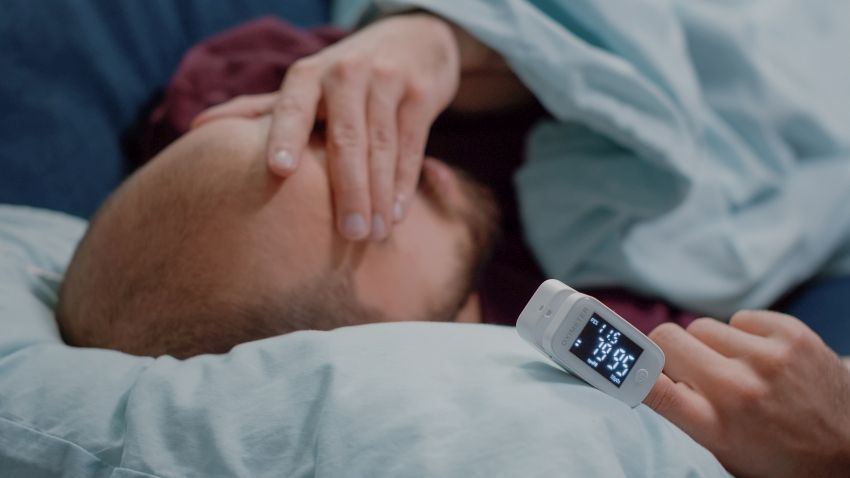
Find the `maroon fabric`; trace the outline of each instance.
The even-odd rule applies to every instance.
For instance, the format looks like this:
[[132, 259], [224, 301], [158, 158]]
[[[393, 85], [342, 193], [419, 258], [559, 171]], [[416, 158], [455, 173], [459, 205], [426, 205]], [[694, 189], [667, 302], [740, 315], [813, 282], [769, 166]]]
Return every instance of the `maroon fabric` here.
[[[166, 92], [164, 100], [152, 113], [142, 144], [142, 157], [149, 158], [188, 130], [192, 119], [204, 109], [239, 95], [276, 91], [287, 67], [299, 58], [313, 53], [343, 37], [343, 32], [328, 28], [306, 31], [295, 28], [275, 18], [263, 18], [243, 25], [206, 40], [193, 48], [186, 54]], [[546, 115], [538, 105], [523, 111], [497, 116], [460, 117], [447, 114], [438, 119], [431, 133], [428, 152], [466, 170], [493, 189], [503, 212], [503, 235], [496, 247], [493, 259], [482, 275], [480, 289], [484, 322], [513, 326], [524, 304], [544, 278], [522, 238], [512, 177], [521, 160], [526, 133], [536, 120]], [[673, 321], [686, 326], [695, 316], [676, 309], [660, 301], [639, 297], [621, 289], [587, 290], [646, 333], [662, 322]]]
[[322, 27], [310, 30], [298, 29], [273, 17], [263, 17], [213, 36], [190, 49], [183, 58], [165, 93], [164, 99], [151, 114], [140, 145], [140, 157], [144, 160], [151, 158], [189, 129], [192, 120], [202, 111], [240, 95], [265, 93], [277, 90], [287, 68], [298, 59], [312, 54], [344, 37], [346, 32], [330, 27]]

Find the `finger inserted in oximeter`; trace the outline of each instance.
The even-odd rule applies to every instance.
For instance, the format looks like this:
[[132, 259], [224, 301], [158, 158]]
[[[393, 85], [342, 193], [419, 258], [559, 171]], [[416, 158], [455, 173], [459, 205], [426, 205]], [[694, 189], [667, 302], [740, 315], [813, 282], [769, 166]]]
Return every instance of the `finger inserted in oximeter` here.
[[520, 336], [567, 371], [575, 375], [596, 388], [635, 407], [645, 398], [663, 369], [665, 355], [657, 345], [617, 314], [594, 298], [578, 292], [557, 280], [551, 279], [541, 284], [520, 315], [517, 324], [517, 329]]

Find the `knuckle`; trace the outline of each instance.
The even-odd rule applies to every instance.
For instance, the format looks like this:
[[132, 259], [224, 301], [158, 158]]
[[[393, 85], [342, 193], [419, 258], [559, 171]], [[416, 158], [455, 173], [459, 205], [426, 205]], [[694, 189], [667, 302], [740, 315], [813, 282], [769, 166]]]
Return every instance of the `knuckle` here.
[[680, 330], [680, 327], [670, 322], [666, 322], [659, 325], [650, 332], [649, 336], [652, 340], [657, 342], [666, 343], [675, 338], [678, 334]]
[[746, 409], [756, 405], [768, 396], [769, 390], [767, 386], [759, 380], [751, 378], [746, 378], [748, 375], [741, 375], [729, 383], [729, 388], [735, 400], [738, 407]]
[[679, 404], [679, 396], [674, 391], [674, 387], [677, 385], [671, 385], [673, 386], [663, 388], [659, 393], [651, 395], [647, 401], [646, 405], [660, 414], [664, 415], [668, 412], [677, 408]]
[[291, 65], [287, 71], [288, 75], [298, 76], [302, 77], [307, 76], [314, 76], [318, 74], [321, 69], [320, 63], [313, 57], [306, 57], [308, 58], [299, 59]]
[[688, 325], [685, 330], [693, 335], [699, 335], [707, 331], [714, 325], [715, 319], [704, 317], [695, 320]]
[[391, 153], [395, 147], [395, 142], [393, 136], [388, 128], [378, 126], [372, 128], [370, 134], [370, 146], [373, 151], [380, 153]]
[[806, 348], [809, 343], [808, 335], [805, 331], [798, 328], [794, 328], [787, 331], [784, 339], [792, 353]]
[[[410, 145], [408, 141], [408, 146], [400, 145], [398, 150], [397, 169], [400, 174], [410, 175], [418, 177], [422, 169], [425, 156], [424, 145], [421, 148], [416, 145]], [[399, 140], [405, 142], [404, 137]]]
[[400, 71], [397, 67], [381, 62], [380, 63], [376, 63], [371, 66], [371, 77], [380, 82], [391, 82], [400, 76]]
[[808, 350], [817, 345], [820, 341], [817, 335], [806, 326], [801, 323], [793, 323], [789, 325], [788, 330], [787, 341], [797, 352], [801, 351]]
[[291, 95], [283, 94], [278, 99], [274, 107], [275, 113], [282, 114], [300, 116], [306, 116], [308, 107], [301, 101]]
[[241, 94], [234, 97], [230, 100], [233, 104], [243, 104], [249, 102], [251, 98], [251, 96], [246, 94]]
[[426, 100], [428, 92], [428, 87], [426, 81], [416, 78], [407, 79], [406, 89], [406, 93], [408, 100], [414, 103], [422, 103]]
[[817, 347], [819, 340], [817, 336], [807, 328], [801, 327], [791, 327], [784, 338], [785, 345], [784, 350], [788, 356], [789, 363], [796, 357], [809, 352]]
[[424, 154], [424, 145], [418, 134], [409, 131], [401, 133], [400, 142], [400, 149], [402, 153], [402, 158], [406, 158], [406, 161], [413, 161]]
[[333, 67], [331, 73], [334, 78], [339, 81], [344, 82], [350, 81], [362, 74], [364, 67], [363, 61], [359, 57], [353, 56], [349, 56], [338, 60]]
[[808, 343], [809, 339], [805, 337], [791, 338], [784, 337], [772, 343], [769, 348], [760, 353], [752, 355], [749, 360], [761, 376], [771, 380], [787, 372], [798, 361], [800, 357], [811, 353]]
[[764, 378], [771, 379], [780, 375], [793, 360], [793, 353], [789, 347], [781, 346], [756, 358], [754, 367]]
[[395, 180], [395, 191], [398, 195], [402, 195], [408, 202], [416, 193], [417, 183], [419, 175], [415, 173], [403, 173], [400, 171]]
[[369, 189], [364, 182], [356, 179], [348, 178], [345, 180], [341, 180], [336, 184], [334, 186], [334, 190], [339, 196], [341, 201], [350, 203], [359, 201], [360, 199], [369, 197]]
[[730, 320], [730, 325], [735, 324], [740, 324], [745, 322], [749, 320], [753, 316], [753, 312], [748, 310], [742, 310], [733, 314]]
[[330, 145], [337, 151], [346, 151], [357, 150], [362, 144], [360, 135], [357, 126], [350, 121], [336, 121], [331, 129], [329, 136]]

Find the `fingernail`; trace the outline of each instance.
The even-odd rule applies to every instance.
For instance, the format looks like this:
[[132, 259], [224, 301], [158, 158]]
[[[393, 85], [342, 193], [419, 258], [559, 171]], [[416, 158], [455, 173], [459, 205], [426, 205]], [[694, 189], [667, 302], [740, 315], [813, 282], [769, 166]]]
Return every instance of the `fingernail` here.
[[387, 231], [385, 222], [382, 216], [378, 214], [375, 214], [372, 219], [372, 227], [371, 236], [373, 240], [383, 240], [386, 236]]
[[350, 239], [357, 240], [365, 238], [368, 233], [368, 229], [365, 218], [360, 214], [353, 213], [346, 215], [343, 221], [343, 232], [346, 237]]
[[272, 162], [276, 169], [281, 170], [288, 171], [294, 168], [295, 164], [294, 158], [288, 151], [284, 150], [279, 150], [273, 155]]
[[400, 194], [397, 196], [393, 206], [393, 219], [397, 222], [401, 220], [403, 215], [403, 209], [404, 195]]

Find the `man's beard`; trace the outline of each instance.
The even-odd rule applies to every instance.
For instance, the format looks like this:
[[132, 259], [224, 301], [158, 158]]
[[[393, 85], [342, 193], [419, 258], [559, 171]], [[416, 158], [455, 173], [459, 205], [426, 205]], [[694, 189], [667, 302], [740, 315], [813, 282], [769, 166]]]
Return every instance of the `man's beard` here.
[[[450, 304], [457, 301], [461, 307], [469, 295], [477, 289], [482, 274], [490, 259], [496, 242], [499, 237], [500, 212], [497, 203], [491, 190], [464, 171], [450, 165], [456, 176], [459, 188], [464, 200], [464, 204], [453, 204], [435, 191], [439, 190], [431, 184], [428, 175], [422, 175], [420, 186], [431, 204], [435, 207], [440, 214], [452, 220], [462, 222], [466, 228], [470, 239], [469, 247], [459, 251], [461, 271], [449, 293], [456, 299], [446, 301], [445, 305], [451, 308]], [[447, 309], [444, 315], [454, 316], [455, 309], [451, 314]]]

